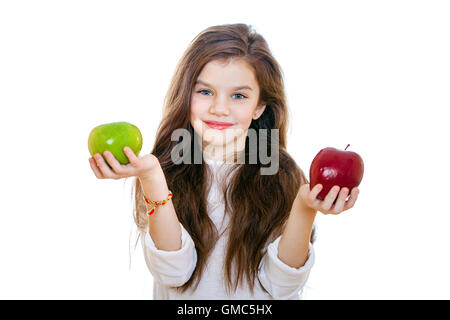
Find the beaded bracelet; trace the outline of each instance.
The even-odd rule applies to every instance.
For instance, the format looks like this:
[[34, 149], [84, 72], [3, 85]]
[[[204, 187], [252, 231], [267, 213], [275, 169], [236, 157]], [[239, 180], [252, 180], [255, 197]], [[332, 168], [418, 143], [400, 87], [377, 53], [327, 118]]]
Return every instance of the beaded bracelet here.
[[169, 189], [169, 193], [167, 199], [162, 201], [154, 201], [148, 200], [145, 196], [144, 194], [143, 198], [146, 203], [152, 206], [150, 210], [148, 210], [147, 214], [150, 215], [154, 213], [156, 208], [159, 206], [166, 204], [172, 197], [173, 195], [171, 191]]

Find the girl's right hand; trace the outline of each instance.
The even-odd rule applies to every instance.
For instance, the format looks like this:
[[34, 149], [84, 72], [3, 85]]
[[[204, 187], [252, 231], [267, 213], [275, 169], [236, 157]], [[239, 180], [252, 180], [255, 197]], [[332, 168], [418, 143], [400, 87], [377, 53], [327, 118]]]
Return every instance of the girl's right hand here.
[[142, 179], [151, 177], [155, 170], [160, 169], [158, 158], [150, 153], [142, 157], [137, 157], [129, 147], [124, 147], [123, 151], [129, 160], [129, 163], [125, 165], [120, 164], [118, 161], [110, 151], [105, 151], [103, 154], [110, 166], [110, 168], [108, 165], [99, 153], [95, 154], [93, 158], [89, 158], [89, 162], [92, 170], [98, 179], [118, 179], [131, 177], [135, 176]]

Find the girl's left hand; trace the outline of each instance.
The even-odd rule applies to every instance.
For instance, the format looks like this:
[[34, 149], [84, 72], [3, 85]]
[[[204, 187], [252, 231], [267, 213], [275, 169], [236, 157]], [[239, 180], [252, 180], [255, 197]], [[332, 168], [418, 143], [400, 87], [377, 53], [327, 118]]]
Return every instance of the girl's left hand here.
[[331, 189], [323, 200], [317, 199], [317, 195], [321, 192], [322, 186], [321, 184], [316, 184], [312, 190], [310, 190], [310, 184], [304, 184], [300, 186], [299, 193], [300, 199], [303, 204], [307, 207], [321, 212], [325, 214], [332, 214], [336, 215], [341, 213], [353, 207], [358, 197], [359, 189], [355, 186], [351, 191], [350, 198], [346, 200], [349, 194], [349, 189], [345, 187], [341, 189], [340, 187], [336, 185]]

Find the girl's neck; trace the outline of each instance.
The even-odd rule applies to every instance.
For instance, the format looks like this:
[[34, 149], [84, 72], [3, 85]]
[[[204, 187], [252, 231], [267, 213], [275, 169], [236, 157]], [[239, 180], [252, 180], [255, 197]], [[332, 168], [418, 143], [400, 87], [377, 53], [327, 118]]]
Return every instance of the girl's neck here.
[[236, 163], [240, 160], [238, 157], [243, 155], [243, 152], [245, 148], [245, 139], [241, 140], [237, 139], [239, 141], [233, 142], [225, 146], [219, 145], [211, 145], [213, 144], [204, 145], [203, 150], [203, 156], [204, 158], [214, 162], [225, 163]]
[[203, 152], [203, 158], [211, 162], [224, 163], [238, 163], [239, 160], [239, 156], [243, 154], [244, 149], [236, 150], [235, 151], [235, 148], [228, 147], [230, 148], [225, 148], [219, 147], [217, 148], [209, 146], [209, 147], [204, 149]]

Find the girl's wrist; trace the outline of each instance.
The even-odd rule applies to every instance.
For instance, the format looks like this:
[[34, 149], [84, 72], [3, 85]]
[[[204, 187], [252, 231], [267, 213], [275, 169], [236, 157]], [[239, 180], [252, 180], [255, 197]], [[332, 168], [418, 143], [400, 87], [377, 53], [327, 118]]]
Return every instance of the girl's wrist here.
[[157, 180], [158, 180], [161, 178], [161, 174], [163, 177], [164, 175], [162, 168], [159, 166], [158, 166], [144, 172], [138, 176], [139, 180], [142, 182], [146, 181], [151, 182]]
[[303, 202], [301, 200], [301, 202], [298, 207], [297, 213], [302, 216], [306, 218], [311, 218], [313, 221], [317, 213], [317, 210], [308, 206]]

